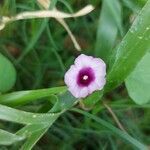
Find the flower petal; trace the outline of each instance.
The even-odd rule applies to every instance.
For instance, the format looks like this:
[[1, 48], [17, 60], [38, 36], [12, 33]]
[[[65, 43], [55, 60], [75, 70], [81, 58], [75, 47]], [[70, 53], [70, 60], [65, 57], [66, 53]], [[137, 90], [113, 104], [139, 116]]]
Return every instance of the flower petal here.
[[81, 89], [79, 95], [78, 94], [79, 98], [84, 98], [89, 95], [88, 90], [88, 89], [89, 88], [85, 87]]
[[98, 77], [95, 81], [95, 82], [97, 85], [100, 91], [102, 89], [106, 83], [106, 79], [104, 78], [99, 78], [98, 80]]
[[65, 83], [69, 86], [72, 86], [76, 84], [77, 75], [79, 71], [75, 66], [76, 65], [72, 65], [66, 73], [64, 79]]
[[103, 60], [96, 58], [94, 58], [91, 64], [91, 69], [92, 67], [95, 73], [95, 76], [99, 76], [104, 77], [106, 74], [106, 65], [103, 61]]
[[102, 90], [102, 89], [104, 86], [106, 82], [106, 79], [104, 78], [100, 78], [102, 79], [97, 80], [99, 79], [94, 80], [96, 81], [92, 83], [88, 86], [89, 94], [93, 93], [93, 92], [98, 90]]
[[80, 92], [81, 88], [80, 90], [80, 87], [76, 86], [70, 86], [68, 89], [74, 97], [79, 98]]
[[82, 68], [90, 65], [93, 59], [93, 57], [91, 56], [87, 56], [83, 54], [79, 55], [75, 60], [75, 64], [77, 68], [78, 67], [80, 70]]

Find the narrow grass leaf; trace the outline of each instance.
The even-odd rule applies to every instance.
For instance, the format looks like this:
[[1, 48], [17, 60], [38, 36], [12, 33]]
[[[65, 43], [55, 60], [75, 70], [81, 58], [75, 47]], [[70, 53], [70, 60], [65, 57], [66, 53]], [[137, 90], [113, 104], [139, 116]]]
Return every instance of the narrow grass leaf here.
[[84, 111], [83, 111], [79, 109], [74, 109], [76, 108], [72, 109], [74, 111], [86, 116], [87, 117], [92, 119], [97, 122], [111, 131], [116, 135], [127, 141], [127, 142], [131, 144], [135, 147], [141, 150], [148, 150], [148, 149], [145, 145], [141, 143], [137, 140], [130, 136], [129, 134], [118, 129], [106, 121], [98, 117], [96, 117], [96, 116]]
[[42, 128], [44, 129], [40, 129], [36, 132], [31, 134], [30, 136], [25, 143], [21, 146], [21, 150], [31, 150], [39, 139], [43, 136], [48, 129], [49, 128]]
[[98, 56], [105, 60], [106, 61], [109, 57], [110, 54], [109, 54], [115, 43], [115, 42], [117, 35], [117, 34], [120, 29], [121, 33], [122, 33], [121, 16], [121, 6], [118, 0], [108, 1], [110, 0], [103, 0], [101, 12], [99, 21], [98, 25], [97, 34], [96, 44], [95, 51], [96, 56]]
[[24, 137], [22, 136], [18, 136], [20, 135], [13, 134], [4, 130], [1, 130], [0, 128], [0, 145], [10, 145], [20, 141], [24, 139]]
[[77, 100], [68, 92], [65, 93], [61, 94], [60, 94], [58, 98], [59, 99], [54, 106], [49, 112], [49, 113], [52, 112], [56, 112], [61, 111], [58, 116], [57, 116], [51, 120], [50, 120], [48, 124], [47, 123], [45, 124], [36, 124], [28, 125], [23, 128], [16, 134], [21, 135], [27, 134], [26, 135], [27, 139], [23, 145], [22, 148], [22, 150], [28, 150], [32, 149], [32, 148], [36, 143], [45, 133], [51, 126], [61, 114], [61, 113], [66, 111], [68, 109], [74, 105]]
[[150, 0], [147, 1], [147, 2], [139, 14], [128, 32], [122, 41], [118, 46], [116, 50], [117, 51], [114, 51], [109, 71], [107, 76], [107, 80], [106, 91], [109, 91], [116, 87], [124, 81], [127, 76], [131, 73], [137, 64], [139, 62], [149, 49], [150, 47], [150, 41], [149, 43], [150, 37], [150, 12]]
[[54, 94], [62, 93], [66, 91], [66, 87], [54, 87], [56, 88], [40, 89], [36, 90], [22, 91], [15, 92], [6, 94], [0, 95], [0, 103], [2, 104], [14, 106], [18, 105], [22, 105], [36, 100], [47, 97]]
[[42, 123], [40, 122], [44, 123], [48, 123], [54, 120], [61, 114], [61, 112], [59, 113], [44, 113], [46, 114], [42, 113], [41, 114], [39, 113], [34, 113], [22, 111], [12, 108], [2, 105], [0, 105], [0, 119], [2, 120], [14, 122], [22, 124], [33, 124]]

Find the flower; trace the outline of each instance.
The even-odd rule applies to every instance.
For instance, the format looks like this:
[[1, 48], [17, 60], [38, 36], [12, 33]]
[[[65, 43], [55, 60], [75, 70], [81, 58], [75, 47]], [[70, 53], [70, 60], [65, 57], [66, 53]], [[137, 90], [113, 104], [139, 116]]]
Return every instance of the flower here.
[[101, 90], [104, 86], [106, 82], [105, 76], [106, 74], [106, 65], [103, 60], [99, 58], [95, 58], [91, 56], [86, 56], [88, 55], [80, 54], [75, 60], [74, 65], [72, 65], [66, 73], [64, 79], [69, 91], [71, 92], [74, 97], [79, 98], [84, 98], [90, 94], [97, 90]]

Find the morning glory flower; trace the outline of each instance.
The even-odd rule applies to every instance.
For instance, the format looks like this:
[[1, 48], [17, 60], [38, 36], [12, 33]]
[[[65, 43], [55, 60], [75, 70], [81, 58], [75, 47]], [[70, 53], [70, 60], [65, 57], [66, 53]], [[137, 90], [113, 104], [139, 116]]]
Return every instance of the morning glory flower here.
[[86, 56], [88, 55], [81, 54], [76, 58], [74, 63], [69, 69], [66, 73], [64, 79], [69, 91], [71, 92], [74, 97], [79, 98], [84, 98], [95, 91], [100, 90], [102, 90], [106, 82], [105, 76], [106, 74], [106, 65], [103, 60], [99, 58], [95, 58], [91, 56]]

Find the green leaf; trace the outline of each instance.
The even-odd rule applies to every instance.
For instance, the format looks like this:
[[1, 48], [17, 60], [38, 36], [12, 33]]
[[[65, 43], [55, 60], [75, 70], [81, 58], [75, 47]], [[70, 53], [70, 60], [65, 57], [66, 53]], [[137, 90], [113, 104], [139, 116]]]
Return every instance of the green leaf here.
[[37, 132], [32, 133], [25, 143], [22, 145], [21, 150], [31, 150], [32, 148], [36, 143], [45, 133], [49, 128], [49, 125], [48, 128], [39, 129]]
[[54, 87], [56, 88], [42, 89], [34, 90], [26, 91], [12, 92], [14, 93], [5, 94], [0, 96], [0, 103], [2, 104], [14, 106], [18, 105], [22, 105], [36, 100], [38, 99], [47, 97], [54, 94], [60, 93], [66, 91], [66, 87]]
[[17, 63], [20, 63], [28, 53], [32, 50], [34, 50], [31, 48], [33, 48], [41, 36], [41, 35], [46, 27], [46, 25], [48, 21], [46, 18], [43, 22], [42, 20], [42, 22], [38, 28], [37, 30], [31, 38], [29, 43], [28, 41], [28, 44], [25, 48], [20, 56], [17, 61]]
[[148, 0], [144, 7], [141, 11], [128, 32], [122, 41], [119, 45], [114, 54], [113, 58], [114, 62], [111, 65], [108, 73], [107, 80], [106, 91], [109, 91], [116, 87], [124, 81], [127, 76], [131, 73], [136, 66], [138, 62], [139, 62], [149, 49], [150, 47], [150, 41], [149, 43], [150, 37], [150, 12], [150, 0]]
[[16, 142], [18, 142], [24, 139], [24, 137], [22, 136], [16, 135], [11, 133], [4, 130], [1, 130], [0, 128], [0, 145], [10, 145]]
[[122, 34], [123, 30], [122, 32], [121, 15], [121, 6], [118, 0], [112, 0], [114, 1], [107, 0], [103, 0], [103, 1], [100, 18], [99, 21], [97, 35], [96, 44], [95, 53], [98, 57], [99, 56], [106, 61], [109, 57], [110, 53], [110, 51], [113, 47], [114, 46], [118, 31], [119, 30], [120, 30]]
[[90, 118], [97, 122], [111, 131], [116, 135], [127, 141], [127, 142], [131, 144], [137, 148], [141, 150], [148, 150], [148, 149], [145, 145], [141, 143], [137, 140], [132, 137], [127, 133], [122, 131], [119, 129], [118, 129], [106, 121], [87, 112], [83, 111], [79, 109], [72, 109], [72, 110], [88, 117], [89, 118]]
[[[24, 144], [23, 144], [21, 149], [24, 150], [28, 150], [32, 149], [32, 148], [36, 143], [45, 133], [51, 126], [61, 114], [62, 113], [71, 107], [76, 104], [77, 101], [76, 98], [71, 95], [70, 92], [67, 92], [63, 93], [58, 96], [58, 100], [54, 106], [49, 112], [51, 114], [50, 112], [52, 112], [53, 116], [53, 119], [46, 120], [48, 121], [46, 122], [40, 121], [35, 124], [31, 124], [27, 125], [17, 132], [17, 135], [24, 136], [22, 135], [26, 136], [27, 139]], [[53, 112], [57, 112], [60, 111], [60, 113], [55, 113]], [[54, 115], [57, 114], [59, 115]]]
[[39, 124], [31, 124], [27, 125], [19, 130], [19, 131], [16, 132], [16, 135], [28, 137], [30, 137], [33, 133], [37, 132], [42, 129], [46, 128], [48, 125], [48, 123], [43, 123], [45, 124], [41, 123], [37, 123]]
[[10, 104], [18, 103], [19, 100], [22, 99], [22, 101], [30, 101], [36, 98], [38, 99], [39, 98], [47, 96], [53, 93], [59, 93], [57, 101], [52, 109], [47, 113], [33, 113], [17, 110], [13, 108], [7, 107], [9, 106], [0, 105], [0, 119], [2, 120], [14, 122], [23, 124], [27, 125], [17, 132], [17, 135], [22, 136], [24, 136], [26, 139], [25, 143], [23, 144], [22, 149], [27, 150], [31, 149], [36, 143], [56, 120], [62, 113], [74, 105], [78, 102], [76, 98], [72, 96], [70, 92], [63, 92], [66, 91], [66, 88], [62, 87], [59, 88], [55, 88], [39, 90], [25, 91], [15, 92], [10, 94], [2, 95], [2, 96], [7, 103]]
[[150, 68], [149, 70], [150, 66], [150, 53], [148, 52], [142, 59], [131, 74], [129, 75], [125, 81], [128, 92], [131, 98], [138, 104], [145, 104], [149, 102], [150, 102], [150, 91], [149, 93], [150, 85]]
[[88, 98], [83, 99], [83, 104], [84, 102], [85, 107], [91, 107], [95, 105], [102, 97], [103, 95], [103, 91], [97, 91], [95, 92], [87, 97]]
[[17, 132], [16, 134], [20, 136], [25, 136], [27, 138], [25, 142], [22, 146], [21, 149], [24, 150], [28, 150], [32, 149], [32, 148], [36, 143], [44, 134], [54, 122], [56, 120], [58, 116], [55, 119], [55, 120], [51, 121], [50, 124], [37, 124], [27, 125]]
[[22, 111], [12, 108], [2, 105], [0, 105], [0, 119], [2, 120], [14, 122], [24, 124], [33, 124], [44, 123], [48, 123], [54, 120], [55, 120], [56, 116], [58, 117], [61, 113], [62, 112], [58, 113], [33, 113]]
[[11, 89], [15, 83], [16, 79], [16, 72], [14, 67], [10, 61], [5, 57], [1, 54], [0, 55], [0, 92], [5, 92]]
[[[46, 27], [47, 23], [48, 23], [48, 19], [43, 19], [42, 24], [41, 22], [40, 26], [37, 27], [39, 28], [35, 28], [34, 26], [35, 31], [36, 30], [34, 34], [31, 38], [29, 42], [28, 43], [28, 44], [24, 50], [21, 55], [18, 59], [17, 61], [18, 63], [22, 61], [24, 58], [32, 49], [38, 41], [41, 36], [41, 35]], [[52, 0], [51, 3], [50, 8], [49, 6], [49, 10], [52, 10], [55, 6], [58, 0]]]
[[130, 9], [135, 13], [138, 13], [140, 11], [141, 7], [140, 7], [138, 2], [136, 1], [127, 0], [123, 0], [124, 5]]
[[56, 112], [65, 111], [69, 109], [73, 106], [78, 102], [78, 99], [77, 99], [68, 91], [64, 93], [58, 95], [58, 100], [54, 106], [50, 111], [51, 112]]

